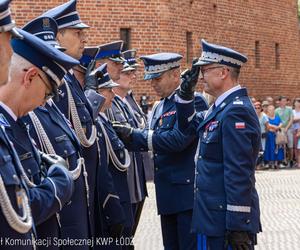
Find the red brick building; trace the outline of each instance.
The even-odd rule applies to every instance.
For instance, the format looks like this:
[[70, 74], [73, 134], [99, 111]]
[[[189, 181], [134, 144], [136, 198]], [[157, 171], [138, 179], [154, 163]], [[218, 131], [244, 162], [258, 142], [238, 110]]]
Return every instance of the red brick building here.
[[[99, 44], [122, 38], [127, 41], [125, 47], [138, 49], [138, 55], [160, 52], [164, 51], [177, 52], [184, 55], [183, 66], [189, 65], [192, 57], [200, 55], [200, 39], [204, 37], [207, 41], [232, 47], [249, 56], [249, 61], [242, 71], [241, 83], [249, 88], [251, 95], [261, 97], [268, 95], [276, 96], [284, 94], [291, 97], [300, 96], [300, 78], [299, 73], [300, 65], [299, 26], [297, 14], [297, 0], [271, 0], [267, 1], [261, 0], [213, 0], [78, 0], [78, 8], [81, 18], [92, 27], [88, 32], [89, 40], [89, 45]], [[50, 8], [67, 1], [65, 0], [14, 0], [12, 7], [17, 22], [20, 26]], [[139, 81], [139, 85], [133, 87], [138, 94], [145, 93], [154, 96], [149, 83]]]

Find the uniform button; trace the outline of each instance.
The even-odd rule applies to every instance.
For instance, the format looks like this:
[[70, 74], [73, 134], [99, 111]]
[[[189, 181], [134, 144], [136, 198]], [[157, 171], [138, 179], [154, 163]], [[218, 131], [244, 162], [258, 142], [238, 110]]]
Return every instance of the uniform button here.
[[249, 224], [250, 223], [250, 219], [248, 219], [247, 221], [246, 219], [246, 224]]
[[198, 171], [197, 172], [196, 170], [195, 175], [198, 175]]
[[94, 101], [95, 106], [97, 104], [99, 103], [96, 101]]
[[156, 171], [158, 171], [158, 168], [155, 168]]
[[201, 154], [198, 158], [198, 159], [202, 159], [202, 158]]
[[31, 174], [31, 169], [27, 169], [28, 173]]
[[187, 179], [186, 182], [189, 183], [190, 183], [190, 179]]
[[157, 153], [155, 153], [154, 156], [157, 157]]
[[17, 174], [16, 176], [14, 173], [13, 178], [13, 179], [18, 180]]
[[67, 150], [64, 150], [64, 154], [67, 154], [68, 153]]
[[167, 124], [167, 127], [169, 127], [169, 124]]
[[219, 205], [219, 208], [222, 209], [223, 207], [223, 205]]

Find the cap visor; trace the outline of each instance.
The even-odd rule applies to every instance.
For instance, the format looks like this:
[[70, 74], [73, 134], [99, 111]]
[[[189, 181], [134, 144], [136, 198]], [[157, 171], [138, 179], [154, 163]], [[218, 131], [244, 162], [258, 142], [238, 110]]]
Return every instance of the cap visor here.
[[109, 59], [115, 62], [123, 63], [125, 61], [120, 57], [109, 57]]
[[106, 86], [107, 88], [111, 88], [118, 87], [120, 84], [113, 82], [111, 83]]
[[125, 68], [120, 72], [136, 71], [135, 70], [137, 69], [135, 68], [130, 66]]
[[198, 61], [193, 65], [198, 66], [202, 66], [212, 64], [217, 62], [205, 61], [200, 60]]
[[78, 23], [78, 24], [71, 26], [65, 28], [69, 28], [80, 29], [90, 28], [90, 26], [89, 26], [84, 23]]
[[15, 29], [17, 28], [12, 28], [10, 31], [10, 32], [12, 36], [12, 38], [23, 39], [23, 36]]
[[66, 51], [66, 48], [62, 47], [59, 45], [54, 45], [54, 49], [55, 48], [63, 52]]
[[144, 80], [150, 80], [155, 78], [160, 77], [163, 72], [161, 73], [155, 73], [145, 74], [144, 76]]

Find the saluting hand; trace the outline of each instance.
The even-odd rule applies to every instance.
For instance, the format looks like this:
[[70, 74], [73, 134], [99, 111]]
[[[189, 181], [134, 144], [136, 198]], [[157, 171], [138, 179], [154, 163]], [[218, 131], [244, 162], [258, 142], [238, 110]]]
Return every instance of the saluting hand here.
[[177, 92], [177, 95], [184, 100], [193, 100], [194, 96], [195, 87], [196, 87], [198, 81], [200, 69], [200, 67], [194, 64], [199, 60], [195, 59], [193, 61], [192, 68], [189, 70], [184, 71], [181, 76], [181, 81], [180, 88]]

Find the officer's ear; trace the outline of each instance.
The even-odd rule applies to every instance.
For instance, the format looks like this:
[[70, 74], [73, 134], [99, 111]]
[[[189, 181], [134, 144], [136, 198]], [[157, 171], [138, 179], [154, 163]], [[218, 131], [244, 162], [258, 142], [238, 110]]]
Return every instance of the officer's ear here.
[[229, 76], [230, 76], [230, 69], [226, 67], [222, 67], [221, 71], [220, 72], [221, 79], [223, 80]]
[[174, 68], [176, 69], [172, 69], [170, 72], [170, 76], [171, 75], [173, 79], [177, 81], [180, 77], [180, 68]]
[[27, 69], [23, 69], [24, 73], [25, 71], [23, 79], [23, 84], [25, 88], [29, 88], [31, 86], [33, 79], [38, 75], [38, 71], [35, 67], [31, 67]]
[[57, 40], [60, 45], [62, 40], [62, 39], [66, 31], [65, 29], [60, 29], [57, 33], [56, 40]]

